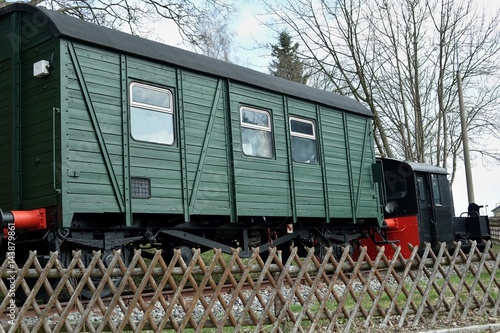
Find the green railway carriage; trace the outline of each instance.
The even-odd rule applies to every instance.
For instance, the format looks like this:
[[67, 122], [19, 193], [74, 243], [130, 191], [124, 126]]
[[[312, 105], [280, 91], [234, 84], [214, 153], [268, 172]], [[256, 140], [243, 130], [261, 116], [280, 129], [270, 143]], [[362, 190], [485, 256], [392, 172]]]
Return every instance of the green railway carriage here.
[[372, 166], [375, 162], [370, 111], [354, 100], [130, 35], [98, 26], [42, 8], [15, 4], [0, 10], [0, 207], [5, 215], [9, 210], [21, 229], [23, 225], [16, 212], [44, 208], [44, 227], [33, 226], [29, 217], [25, 229], [34, 229], [19, 236], [19, 242], [37, 237], [52, 240], [53, 247], [102, 248], [107, 250], [144, 242], [203, 247], [219, 246], [226, 251], [240, 245], [247, 254], [254, 245], [266, 250], [272, 237], [274, 245], [287, 245], [293, 238], [341, 245], [358, 236], [362, 228], [382, 225], [378, 186], [373, 180]]

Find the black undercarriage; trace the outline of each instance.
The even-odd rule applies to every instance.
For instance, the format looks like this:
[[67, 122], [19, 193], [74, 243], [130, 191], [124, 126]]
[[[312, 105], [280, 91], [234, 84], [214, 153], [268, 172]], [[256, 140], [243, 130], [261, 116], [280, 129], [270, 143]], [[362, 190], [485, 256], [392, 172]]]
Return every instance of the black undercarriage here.
[[84, 223], [80, 221], [70, 228], [54, 228], [45, 230], [29, 231], [22, 232], [17, 236], [16, 243], [20, 253], [19, 257], [27, 257], [29, 251], [37, 250], [40, 254], [47, 254], [52, 251], [63, 253], [75, 250], [100, 251], [108, 252], [118, 249], [134, 249], [146, 246], [163, 250], [167, 253], [176, 248], [199, 248], [202, 252], [214, 248], [219, 248], [226, 253], [232, 253], [233, 249], [240, 248], [240, 257], [250, 257], [254, 249], [258, 247], [260, 253], [268, 252], [269, 248], [274, 247], [287, 251], [292, 245], [300, 248], [313, 247], [334, 247], [334, 253], [340, 253], [346, 245], [353, 245], [357, 239], [367, 236], [367, 226], [362, 225], [358, 226], [350, 224], [316, 223], [309, 221], [294, 224], [272, 221], [264, 221], [248, 223], [248, 221], [235, 223], [217, 222], [212, 221], [204, 222], [179, 223], [169, 227], [113, 226], [98, 227], [95, 223]]

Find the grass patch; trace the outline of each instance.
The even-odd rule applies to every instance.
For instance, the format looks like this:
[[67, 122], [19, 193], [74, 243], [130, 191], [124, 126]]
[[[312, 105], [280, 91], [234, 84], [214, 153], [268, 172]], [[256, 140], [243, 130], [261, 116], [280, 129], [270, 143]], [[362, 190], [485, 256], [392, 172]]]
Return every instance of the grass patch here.
[[494, 254], [498, 254], [500, 251], [500, 242], [494, 241], [492, 241], [492, 247], [491, 247]]

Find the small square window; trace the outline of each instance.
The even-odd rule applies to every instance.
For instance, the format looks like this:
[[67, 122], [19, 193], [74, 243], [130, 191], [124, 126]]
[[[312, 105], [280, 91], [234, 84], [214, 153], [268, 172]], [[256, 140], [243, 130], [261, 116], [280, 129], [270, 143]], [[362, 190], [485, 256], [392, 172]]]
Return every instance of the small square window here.
[[151, 190], [150, 179], [146, 178], [132, 177], [131, 180], [131, 188], [132, 192], [131, 194], [132, 198], [136, 198], [147, 199], [151, 197]]

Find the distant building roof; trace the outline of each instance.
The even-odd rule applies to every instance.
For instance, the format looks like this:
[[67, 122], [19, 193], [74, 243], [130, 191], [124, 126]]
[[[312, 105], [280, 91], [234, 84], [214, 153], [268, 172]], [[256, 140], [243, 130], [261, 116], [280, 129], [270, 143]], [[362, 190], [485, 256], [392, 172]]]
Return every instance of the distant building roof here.
[[493, 211], [491, 212], [496, 213], [500, 213], [500, 205], [495, 208], [491, 210]]

